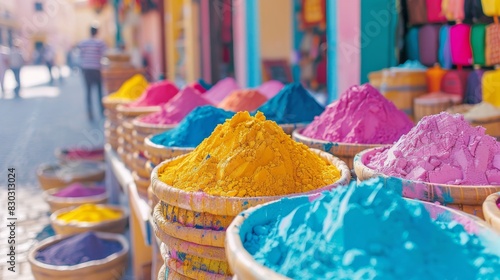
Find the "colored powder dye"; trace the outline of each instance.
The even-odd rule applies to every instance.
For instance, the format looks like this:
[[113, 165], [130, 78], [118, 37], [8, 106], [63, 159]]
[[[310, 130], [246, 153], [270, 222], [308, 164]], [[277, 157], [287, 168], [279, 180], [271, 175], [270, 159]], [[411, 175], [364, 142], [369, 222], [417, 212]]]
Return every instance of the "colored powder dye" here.
[[232, 119], [227, 121], [222, 125], [217, 126], [211, 136], [206, 139], [192, 152], [183, 157], [178, 158], [162, 166], [158, 171], [160, 180], [171, 186], [191, 192], [201, 191], [211, 195], [238, 197], [272, 196], [299, 193], [310, 191], [332, 184], [340, 178], [340, 170], [309, 150], [307, 146], [293, 141], [275, 122], [266, 120], [264, 115], [259, 112], [254, 118], [247, 112], [239, 112]]
[[100, 222], [114, 220], [118, 219], [122, 217], [122, 212], [103, 206], [92, 204], [84, 204], [66, 213], [60, 214], [57, 219], [68, 223], [73, 222]]
[[391, 68], [395, 69], [399, 69], [416, 70], [427, 70], [427, 67], [423, 65], [417, 60], [407, 60], [406, 62], [395, 67], [391, 67]]
[[99, 238], [95, 233], [91, 232], [84, 233], [72, 236], [44, 249], [39, 251], [35, 257], [40, 262], [51, 265], [64, 266], [69, 266], [81, 264], [86, 262], [104, 259], [113, 254], [120, 252], [123, 248], [121, 244], [117, 241], [108, 240]]
[[200, 95], [200, 93], [191, 87], [187, 87], [182, 90], [166, 104], [162, 106], [162, 109], [158, 112], [153, 113], [139, 118], [140, 121], [145, 123], [165, 125], [166, 124], [177, 124], [187, 115], [194, 109], [199, 106], [210, 105], [210, 102]]
[[233, 92], [228, 96], [220, 103], [219, 103], [218, 107], [235, 112], [244, 111], [253, 111], [266, 102], [268, 99], [257, 91], [257, 90], [246, 89], [242, 90], [237, 90]]
[[266, 96], [267, 100], [272, 98], [282, 90], [284, 86], [284, 84], [279, 81], [274, 80], [270, 80], [260, 85], [257, 89], [262, 95]]
[[218, 125], [223, 123], [234, 116], [233, 112], [226, 111], [222, 109], [211, 106], [202, 106], [196, 108], [181, 121], [175, 128], [156, 135], [151, 138], [151, 142], [168, 147], [196, 147], [206, 138], [210, 136], [213, 131]]
[[191, 87], [198, 91], [201, 94], [206, 93], [207, 89], [204, 87], [198, 82], [194, 82], [187, 87]]
[[314, 201], [300, 205], [287, 215], [267, 224], [256, 225], [244, 237], [244, 246], [256, 261], [273, 270], [292, 279], [497, 279], [500, 267], [499, 258], [489, 246], [490, 242], [466, 231], [463, 225], [456, 221], [433, 221], [430, 214], [422, 204], [405, 200], [399, 195], [390, 190], [388, 184], [398, 184], [389, 180], [387, 185], [379, 178], [364, 182], [359, 186], [352, 184], [348, 187], [340, 187]]
[[320, 105], [310, 93], [299, 83], [293, 83], [284, 87], [276, 96], [269, 100], [263, 105], [257, 109], [265, 115], [267, 119], [275, 121], [279, 124], [300, 123], [307, 123], [313, 121], [314, 117], [319, 115], [324, 111], [324, 107]]
[[214, 104], [218, 104], [231, 93], [236, 90], [240, 89], [239, 85], [238, 84], [234, 78], [229, 77], [221, 80], [214, 85], [213, 85], [211, 89], [207, 91], [204, 95], [205, 98], [210, 101]]
[[500, 107], [497, 107], [487, 102], [481, 102], [481, 103], [474, 105], [469, 111], [464, 114], [465, 119], [470, 121], [487, 119], [496, 117], [500, 118]]
[[180, 90], [172, 83], [168, 81], [163, 81], [161, 82], [155, 83], [148, 86], [148, 87], [139, 99], [131, 103], [127, 104], [128, 107], [139, 107], [158, 106], [166, 103], [176, 95]]
[[104, 194], [106, 191], [104, 187], [100, 186], [91, 186], [85, 185], [81, 183], [73, 183], [54, 194], [54, 196], [59, 197], [73, 198], [82, 197], [94, 196]]
[[444, 112], [439, 114], [425, 117], [407, 134], [403, 136], [390, 148], [380, 152], [368, 159], [368, 166], [386, 175], [426, 182], [459, 185], [500, 185], [500, 143], [490, 136], [486, 135], [484, 127], [473, 127], [459, 114], [452, 115]]
[[358, 86], [354, 86], [349, 89], [342, 95], [340, 99], [327, 106], [325, 111], [303, 130], [302, 134], [311, 138], [334, 142], [366, 144], [392, 144], [413, 127], [413, 123], [402, 111], [398, 110], [394, 104], [385, 98], [375, 88], [368, 84]]
[[118, 90], [108, 96], [109, 99], [122, 100], [130, 101], [135, 100], [141, 96], [148, 86], [148, 83], [144, 76], [140, 75], [141, 74], [137, 74], [132, 77], [124, 82]]

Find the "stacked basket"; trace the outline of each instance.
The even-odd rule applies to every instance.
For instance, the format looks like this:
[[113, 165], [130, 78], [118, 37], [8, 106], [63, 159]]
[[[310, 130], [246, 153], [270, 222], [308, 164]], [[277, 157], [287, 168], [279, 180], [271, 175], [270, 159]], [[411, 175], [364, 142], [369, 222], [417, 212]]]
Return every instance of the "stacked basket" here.
[[118, 128], [118, 136], [119, 146], [117, 151], [119, 156], [127, 167], [131, 170], [132, 160], [132, 156], [135, 151], [133, 144], [133, 136], [134, 126], [132, 123], [133, 119], [141, 115], [156, 112], [161, 108], [159, 106], [143, 107], [139, 107], [135, 108], [124, 106], [118, 106], [117, 110], [118, 112], [118, 118], [120, 121]]
[[[494, 116], [496, 117], [482, 118], [484, 119], [469, 120], [470, 124], [474, 126], [481, 126], [485, 128], [487, 134], [500, 140], [500, 116]], [[449, 108], [446, 112], [453, 113], [464, 114], [471, 110], [475, 105], [463, 104], [465, 105], [460, 105]]]
[[[148, 159], [146, 153], [145, 138], [151, 135], [157, 134], [173, 128], [175, 125], [161, 125], [145, 123], [140, 121], [140, 118], [136, 118], [131, 122], [133, 126], [132, 139], [132, 145], [134, 152], [131, 159], [131, 168], [133, 171], [134, 180], [140, 193], [146, 193], [148, 188], [150, 185], [150, 177], [152, 168], [149, 167]], [[147, 197], [150, 197], [149, 193]]]
[[109, 143], [114, 150], [117, 150], [119, 145], [118, 140], [119, 139], [117, 131], [120, 123], [118, 116], [117, 107], [120, 105], [126, 103], [122, 100], [115, 100], [105, 96], [102, 100], [103, 105], [105, 109], [104, 113], [106, 118], [104, 125], [104, 130], [106, 142]]
[[[159, 180], [158, 170], [169, 161], [162, 163], [153, 170], [152, 177], [152, 184], [153, 192], [160, 200], [153, 213], [155, 235], [163, 242], [165, 264], [168, 270], [173, 271], [186, 277], [185, 279], [231, 279], [231, 273], [224, 249], [225, 231], [229, 225], [240, 212], [253, 206], [278, 199], [285, 196], [253, 197], [243, 198], [214, 196], [201, 192], [188, 192], [170, 186]], [[347, 184], [350, 180], [350, 173], [345, 163], [325, 152], [312, 150], [317, 154], [337, 167], [341, 172], [341, 178], [333, 184], [306, 194], [315, 194], [338, 186]]]

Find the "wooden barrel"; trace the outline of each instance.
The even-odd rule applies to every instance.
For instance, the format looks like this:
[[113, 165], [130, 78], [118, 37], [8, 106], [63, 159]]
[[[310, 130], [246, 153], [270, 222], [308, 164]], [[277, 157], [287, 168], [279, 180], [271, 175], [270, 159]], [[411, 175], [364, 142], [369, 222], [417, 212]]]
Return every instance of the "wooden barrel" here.
[[438, 114], [447, 110], [448, 109], [461, 103], [461, 97], [457, 95], [452, 94], [440, 93], [433, 93], [425, 95], [416, 98], [414, 102], [414, 106], [415, 122], [420, 121], [423, 117]]

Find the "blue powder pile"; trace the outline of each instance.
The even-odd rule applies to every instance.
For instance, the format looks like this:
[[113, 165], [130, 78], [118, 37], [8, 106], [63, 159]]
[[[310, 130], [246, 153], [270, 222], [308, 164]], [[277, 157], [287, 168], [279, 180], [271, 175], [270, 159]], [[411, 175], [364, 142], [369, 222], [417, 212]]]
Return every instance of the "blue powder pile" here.
[[348, 187], [339, 188], [312, 202], [301, 205], [284, 217], [266, 225], [254, 226], [251, 233], [245, 235], [244, 247], [253, 255], [258, 262], [281, 274], [294, 279], [498, 279], [500, 265], [498, 256], [492, 254], [483, 244], [482, 239], [465, 231], [462, 225], [456, 222], [447, 223], [433, 222], [427, 210], [420, 204], [404, 200], [398, 195], [388, 189], [381, 179], [376, 179], [363, 183], [357, 187], [353, 184]]
[[312, 95], [299, 83], [292, 83], [285, 86], [280, 92], [257, 109], [257, 111], [262, 111], [268, 120], [272, 120], [280, 124], [309, 123], [314, 119], [314, 117], [319, 115], [324, 111], [324, 107], [320, 105]]
[[151, 138], [151, 142], [168, 147], [196, 147], [206, 138], [211, 135], [216, 126], [223, 123], [234, 116], [233, 112], [226, 111], [222, 109], [211, 106], [202, 106], [196, 108], [181, 121], [175, 128], [154, 136]]
[[87, 232], [70, 237], [44, 249], [39, 251], [35, 258], [39, 261], [46, 264], [63, 266], [66, 265], [75, 265], [90, 261], [103, 259], [122, 250], [122, 245], [116, 241], [101, 239], [92, 232]]

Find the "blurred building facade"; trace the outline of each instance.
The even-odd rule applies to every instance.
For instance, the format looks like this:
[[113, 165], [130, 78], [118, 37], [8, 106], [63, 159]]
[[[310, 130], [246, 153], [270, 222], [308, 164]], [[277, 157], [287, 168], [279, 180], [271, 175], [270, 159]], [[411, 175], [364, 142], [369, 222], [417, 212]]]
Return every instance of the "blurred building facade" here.
[[14, 35], [18, 26], [14, 16], [15, 7], [16, 5], [15, 0], [2, 0], [0, 3], [0, 45], [8, 46], [12, 46], [14, 38]]

